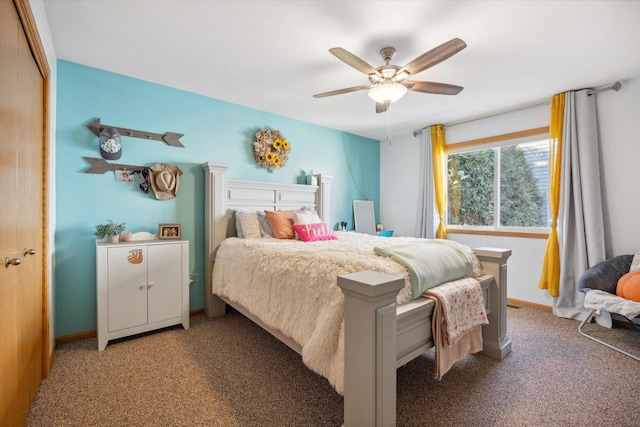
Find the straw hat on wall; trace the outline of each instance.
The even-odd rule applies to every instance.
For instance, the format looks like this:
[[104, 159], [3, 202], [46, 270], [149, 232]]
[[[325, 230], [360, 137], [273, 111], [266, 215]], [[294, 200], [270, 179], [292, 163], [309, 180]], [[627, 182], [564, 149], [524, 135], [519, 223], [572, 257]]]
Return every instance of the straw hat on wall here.
[[179, 177], [182, 173], [180, 169], [172, 165], [164, 163], [159, 163], [151, 167], [150, 182], [155, 195], [158, 200], [168, 200], [176, 197], [179, 184]]

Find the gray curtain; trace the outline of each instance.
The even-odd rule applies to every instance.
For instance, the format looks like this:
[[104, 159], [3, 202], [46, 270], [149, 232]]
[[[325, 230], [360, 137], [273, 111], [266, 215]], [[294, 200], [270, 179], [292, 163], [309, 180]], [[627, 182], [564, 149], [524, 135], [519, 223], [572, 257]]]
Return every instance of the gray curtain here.
[[437, 225], [436, 220], [437, 216], [436, 212], [435, 199], [433, 169], [433, 153], [430, 128], [424, 128], [418, 136], [420, 143], [420, 171], [418, 201], [418, 210], [416, 230], [416, 236], [431, 239], [435, 238]]
[[[584, 271], [605, 259], [605, 245], [603, 211], [601, 193], [601, 182], [598, 132], [595, 96], [587, 96], [587, 90], [566, 92], [563, 136], [560, 204], [558, 226], [561, 267], [559, 289], [559, 295], [554, 300], [554, 312], [557, 316], [582, 320], [587, 316], [587, 310], [583, 307], [584, 293], [577, 291], [577, 281]], [[604, 325], [611, 324], [610, 316], [606, 313], [595, 320]]]

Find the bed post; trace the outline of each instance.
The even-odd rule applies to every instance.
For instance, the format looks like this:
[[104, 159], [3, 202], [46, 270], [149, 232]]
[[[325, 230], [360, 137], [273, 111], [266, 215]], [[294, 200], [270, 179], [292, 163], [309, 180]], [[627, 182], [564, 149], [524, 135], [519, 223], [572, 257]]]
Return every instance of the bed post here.
[[506, 336], [507, 320], [507, 260], [511, 254], [511, 250], [507, 249], [486, 248], [474, 248], [475, 253], [481, 262], [486, 274], [494, 276], [495, 280], [491, 284], [488, 291], [488, 315], [489, 325], [483, 325], [483, 353], [495, 358], [501, 360], [511, 352], [511, 340]]
[[363, 271], [350, 274], [338, 276], [337, 283], [345, 295], [344, 306], [344, 340], [345, 344], [344, 383], [344, 427], [364, 426], [369, 427], [394, 426], [396, 418], [396, 296], [404, 285], [404, 278], [371, 271]]
[[205, 313], [209, 318], [225, 315], [226, 304], [212, 293], [211, 273], [215, 256], [215, 251], [220, 243], [225, 239], [227, 228], [226, 222], [222, 218], [226, 218], [225, 203], [225, 180], [228, 167], [228, 163], [208, 162], [201, 165], [205, 172], [205, 261], [204, 265], [205, 291]]
[[317, 185], [319, 186], [319, 190], [316, 196], [316, 209], [319, 214], [320, 218], [327, 224], [332, 227], [333, 226], [330, 220], [330, 213], [331, 208], [330, 204], [331, 188], [331, 183], [333, 176], [325, 174], [316, 174], [315, 177], [317, 177]]

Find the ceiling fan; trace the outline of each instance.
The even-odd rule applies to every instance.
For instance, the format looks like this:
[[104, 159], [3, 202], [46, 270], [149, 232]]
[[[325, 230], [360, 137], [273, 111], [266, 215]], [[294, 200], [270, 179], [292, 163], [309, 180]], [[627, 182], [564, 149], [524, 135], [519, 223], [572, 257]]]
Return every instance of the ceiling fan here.
[[457, 95], [464, 87], [449, 84], [432, 82], [407, 80], [408, 78], [433, 66], [456, 54], [466, 47], [466, 43], [457, 37], [419, 56], [402, 67], [390, 64], [391, 59], [395, 54], [395, 47], [384, 47], [379, 51], [386, 65], [375, 68], [356, 56], [342, 48], [338, 47], [333, 48], [328, 51], [348, 65], [369, 76], [370, 84], [336, 90], [312, 95], [316, 98], [320, 98], [358, 91], [363, 90], [369, 90], [368, 95], [376, 101], [376, 113], [387, 111], [389, 104], [401, 98], [408, 90], [426, 93], [448, 95]]

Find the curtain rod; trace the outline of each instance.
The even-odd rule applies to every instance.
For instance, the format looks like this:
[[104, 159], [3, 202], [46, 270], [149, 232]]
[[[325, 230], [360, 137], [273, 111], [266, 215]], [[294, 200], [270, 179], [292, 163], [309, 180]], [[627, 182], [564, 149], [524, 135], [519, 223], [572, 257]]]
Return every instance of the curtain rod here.
[[[550, 99], [545, 99], [528, 104], [504, 110], [496, 111], [485, 115], [464, 119], [446, 124], [442, 125], [445, 127], [449, 127], [474, 121], [493, 117], [501, 115], [537, 107], [550, 103]], [[615, 83], [609, 86], [593, 89], [587, 92], [587, 96], [601, 92], [611, 90], [619, 91], [622, 85], [618, 80]], [[414, 138], [423, 132], [422, 131], [431, 126], [429, 125], [416, 130], [413, 133]]]
[[[540, 100], [532, 103], [519, 106], [503, 110], [495, 111], [487, 114], [464, 119], [457, 121], [448, 123], [443, 125], [443, 127], [449, 127], [470, 122], [482, 119], [484, 119], [510, 113], [533, 108], [550, 103], [549, 98], [544, 100]], [[415, 137], [421, 133], [424, 130], [430, 127], [432, 125], [428, 125], [413, 132], [413, 136]]]
[[587, 92], [587, 95], [590, 96], [597, 93], [610, 90], [619, 91], [622, 86], [622, 84], [618, 81], [615, 82], [615, 83], [610, 86], [603, 87], [594, 89]]

